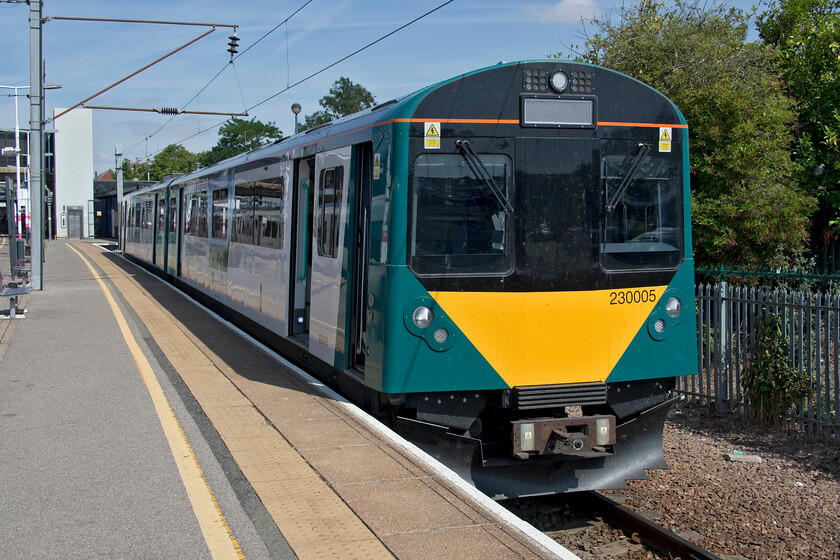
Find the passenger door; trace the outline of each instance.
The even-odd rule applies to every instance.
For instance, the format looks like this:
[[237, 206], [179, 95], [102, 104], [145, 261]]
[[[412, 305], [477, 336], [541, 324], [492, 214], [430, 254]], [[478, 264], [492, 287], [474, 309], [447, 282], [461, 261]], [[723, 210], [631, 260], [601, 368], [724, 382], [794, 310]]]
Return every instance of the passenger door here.
[[294, 212], [295, 244], [292, 286], [292, 301], [291, 334], [298, 336], [303, 342], [308, 342], [310, 318], [311, 264], [312, 230], [313, 194], [315, 175], [315, 157], [296, 161], [294, 197]]
[[366, 334], [367, 324], [368, 297], [367, 278], [370, 249], [371, 195], [371, 188], [373, 157], [371, 143], [355, 147], [356, 176], [357, 180], [356, 199], [353, 205], [355, 209], [355, 224], [356, 240], [354, 262], [355, 272], [352, 285], [351, 350], [351, 367], [364, 375], [367, 352]]
[[167, 272], [175, 277], [179, 274], [178, 265], [179, 230], [180, 216], [179, 212], [180, 206], [179, 202], [180, 190], [173, 190], [168, 193], [168, 198], [169, 202], [168, 207], [167, 232]]
[[345, 367], [336, 363], [336, 349], [340, 348], [342, 354], [347, 343], [346, 316], [347, 311], [346, 290], [353, 279], [342, 277], [351, 273], [348, 261], [350, 257], [345, 250], [345, 229], [349, 215], [348, 202], [350, 176], [351, 146], [316, 155], [315, 169], [316, 189], [314, 194], [311, 287], [311, 310], [309, 352], [327, 363]]
[[155, 200], [155, 211], [156, 215], [155, 219], [154, 234], [155, 241], [154, 248], [154, 263], [157, 268], [164, 270], [166, 254], [166, 226], [167, 194], [164, 192], [156, 195]]

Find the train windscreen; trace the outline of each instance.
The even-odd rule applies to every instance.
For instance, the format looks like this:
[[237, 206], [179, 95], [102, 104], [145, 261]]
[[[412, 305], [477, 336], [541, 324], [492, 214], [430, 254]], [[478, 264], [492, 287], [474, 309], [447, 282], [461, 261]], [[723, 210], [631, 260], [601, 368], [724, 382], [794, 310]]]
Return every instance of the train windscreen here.
[[509, 272], [513, 265], [510, 235], [512, 218], [505, 201], [511, 199], [512, 165], [509, 157], [501, 154], [481, 154], [471, 161], [467, 154], [422, 154], [415, 159], [412, 228], [411, 266], [415, 273], [423, 275], [459, 275], [505, 274]]
[[603, 238], [601, 248], [601, 264], [607, 270], [654, 269], [678, 267], [681, 259], [683, 240], [681, 213], [681, 184], [677, 160], [670, 155], [649, 155], [643, 144], [626, 154], [601, 155], [601, 176], [604, 186], [605, 205]]

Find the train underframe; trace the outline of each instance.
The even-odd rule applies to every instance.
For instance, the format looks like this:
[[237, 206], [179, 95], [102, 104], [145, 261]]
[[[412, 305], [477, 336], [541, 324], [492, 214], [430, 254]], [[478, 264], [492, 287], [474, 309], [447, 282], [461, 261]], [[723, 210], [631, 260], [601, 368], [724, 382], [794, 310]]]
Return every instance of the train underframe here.
[[627, 480], [646, 479], [645, 469], [667, 468], [662, 447], [662, 434], [668, 411], [676, 399], [670, 397], [674, 384], [673, 377], [616, 383], [586, 383], [517, 388], [508, 391], [436, 393], [388, 396], [395, 411], [394, 418], [397, 431], [471, 482], [480, 490], [497, 499], [602, 489], [625, 488]]

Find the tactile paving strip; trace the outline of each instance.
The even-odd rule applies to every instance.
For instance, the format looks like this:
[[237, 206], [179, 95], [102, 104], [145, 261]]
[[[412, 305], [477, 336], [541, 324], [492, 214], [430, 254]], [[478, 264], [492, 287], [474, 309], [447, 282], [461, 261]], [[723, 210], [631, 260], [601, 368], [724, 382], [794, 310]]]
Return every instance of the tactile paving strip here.
[[84, 252], [102, 268], [138, 315], [211, 421], [280, 530], [299, 559], [367, 559], [394, 558], [388, 550], [283, 437], [266, 420], [204, 353], [187, 337], [178, 324], [144, 294], [125, 274], [106, 259], [95, 249], [83, 245]]

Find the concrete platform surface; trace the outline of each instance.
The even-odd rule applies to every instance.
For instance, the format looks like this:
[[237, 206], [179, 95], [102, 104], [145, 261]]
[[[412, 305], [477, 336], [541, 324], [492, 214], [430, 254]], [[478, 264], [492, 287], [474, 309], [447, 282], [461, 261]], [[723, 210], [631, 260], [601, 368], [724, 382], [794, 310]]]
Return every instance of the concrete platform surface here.
[[[231, 328], [155, 277], [88, 241], [52, 242], [47, 245], [43, 289], [22, 298], [25, 319], [0, 320], [0, 558], [316, 558], [485, 559], [576, 558], [530, 527], [517, 522], [489, 499], [470, 491], [437, 465], [418, 459], [417, 451], [351, 405]], [[0, 262], [8, 262], [7, 254], [1, 239]]]

